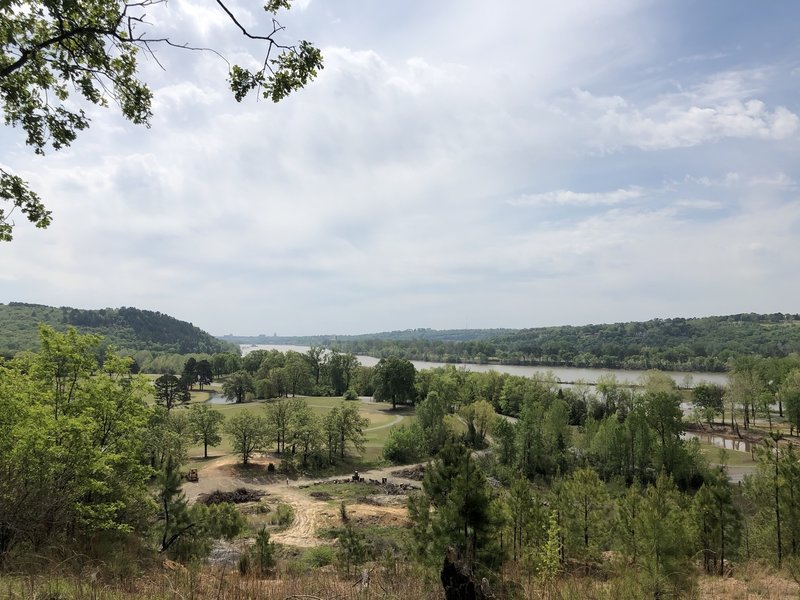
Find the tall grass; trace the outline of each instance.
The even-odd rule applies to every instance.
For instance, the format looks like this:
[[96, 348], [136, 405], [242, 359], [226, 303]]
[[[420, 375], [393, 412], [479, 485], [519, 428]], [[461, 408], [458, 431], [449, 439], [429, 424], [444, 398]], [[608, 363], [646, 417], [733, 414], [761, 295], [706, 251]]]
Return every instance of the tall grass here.
[[[265, 578], [252, 573], [242, 577], [234, 570], [208, 566], [185, 567], [168, 561], [161, 566], [142, 569], [137, 578], [106, 580], [99, 572], [84, 568], [81, 572], [66, 574], [57, 570], [35, 574], [0, 574], [0, 600], [343, 600], [441, 600], [444, 596], [436, 570], [425, 569], [403, 561], [368, 566], [369, 584], [363, 587], [360, 573], [348, 576], [322, 560], [314, 560], [307, 556], [298, 556], [296, 560], [283, 560], [272, 574]], [[605, 573], [594, 572], [589, 574], [567, 573], [545, 582], [511, 563], [497, 574], [493, 587], [497, 600], [605, 600], [653, 598], [652, 592], [633, 569], [615, 569]], [[723, 578], [687, 574], [686, 586], [660, 594], [660, 598], [679, 598], [692, 600], [781, 600], [799, 597], [800, 586], [785, 573], [777, 572], [754, 563], [744, 563], [731, 577]]]

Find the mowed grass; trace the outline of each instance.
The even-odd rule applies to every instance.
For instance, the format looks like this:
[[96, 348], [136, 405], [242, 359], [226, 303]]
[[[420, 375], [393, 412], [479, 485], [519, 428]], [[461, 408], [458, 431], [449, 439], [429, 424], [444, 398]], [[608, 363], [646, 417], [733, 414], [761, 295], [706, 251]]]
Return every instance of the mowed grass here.
[[[752, 466], [758, 463], [752, 459], [750, 452], [731, 450], [725, 450], [725, 461], [727, 465], [734, 466]], [[719, 464], [721, 456], [720, 452], [722, 449], [718, 446], [710, 444], [700, 443], [700, 451], [711, 464]]]
[[[360, 461], [366, 465], [374, 465], [382, 462], [382, 449], [392, 429], [412, 423], [414, 418], [413, 408], [405, 407], [394, 410], [389, 403], [367, 403], [359, 401], [345, 401], [340, 398], [322, 397], [303, 397], [303, 399], [317, 416], [322, 418], [335, 407], [342, 405], [356, 405], [361, 416], [368, 419], [369, 423], [365, 431], [365, 450]], [[228, 419], [244, 411], [248, 411], [260, 416], [266, 415], [266, 405], [278, 401], [272, 400], [241, 403], [209, 404], [210, 407], [224, 415]], [[208, 447], [209, 458], [231, 454], [233, 451], [229, 435], [222, 433], [222, 443], [215, 447]], [[195, 468], [203, 464], [203, 446], [199, 444], [189, 447], [190, 467]], [[211, 392], [206, 391], [200, 392], [196, 390], [192, 394], [192, 403], [203, 403], [208, 401]], [[176, 410], [186, 410], [184, 407]]]

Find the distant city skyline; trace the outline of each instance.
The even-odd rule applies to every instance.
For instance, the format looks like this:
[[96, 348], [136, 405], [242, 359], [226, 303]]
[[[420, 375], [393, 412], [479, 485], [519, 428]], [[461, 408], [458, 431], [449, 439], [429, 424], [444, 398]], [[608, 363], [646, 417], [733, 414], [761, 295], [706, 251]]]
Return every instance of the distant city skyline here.
[[[142, 77], [154, 91], [152, 128], [146, 129], [124, 121], [116, 107], [86, 109], [93, 123], [70, 148], [35, 157], [19, 129], [0, 128], [0, 164], [25, 177], [53, 211], [53, 226], [41, 231], [18, 218], [13, 242], [0, 244], [0, 300], [89, 308], [130, 306], [167, 313], [217, 335], [354, 334], [420, 328], [449, 329], [523, 328], [747, 313], [798, 313], [800, 243], [800, 99], [800, 44], [795, 31], [800, 4], [727, 1], [654, 3], [642, 0], [566, 1], [555, 4], [511, 2], [491, 6], [472, 1], [386, 3], [304, 0], [280, 18], [290, 40], [309, 39], [322, 49], [326, 64], [318, 79], [280, 103], [233, 100], [225, 81], [228, 66], [214, 54], [161, 49], [157, 62], [142, 54]], [[151, 8], [153, 27], [179, 41], [217, 49], [234, 62], [263, 60], [216, 6], [177, 0]], [[267, 13], [238, 1], [229, 6], [251, 30], [270, 29]]]

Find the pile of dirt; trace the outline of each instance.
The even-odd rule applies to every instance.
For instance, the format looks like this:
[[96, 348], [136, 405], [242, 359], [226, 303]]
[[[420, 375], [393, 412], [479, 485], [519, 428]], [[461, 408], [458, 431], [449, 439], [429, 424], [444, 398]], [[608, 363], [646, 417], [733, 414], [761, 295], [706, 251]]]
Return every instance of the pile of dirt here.
[[220, 566], [227, 568], [231, 568], [236, 566], [243, 551], [233, 544], [222, 540], [214, 540], [212, 548], [207, 560], [209, 564]]
[[425, 471], [425, 465], [419, 465], [414, 467], [392, 471], [391, 474], [396, 477], [417, 481], [422, 481]]
[[258, 502], [266, 493], [259, 491], [242, 487], [230, 492], [225, 492], [218, 490], [198, 498], [198, 502], [208, 505], [218, 504], [226, 502], [238, 504], [250, 502]]
[[389, 482], [383, 484], [376, 481], [375, 484], [379, 486], [379, 493], [386, 495], [406, 495], [410, 492], [415, 491], [420, 489], [419, 486], [403, 483], [397, 484]]
[[[387, 481], [385, 482], [374, 479], [361, 478], [359, 482], [374, 486], [375, 490], [371, 493], [387, 495], [407, 495], [410, 491], [420, 490], [419, 486], [406, 483], [395, 483]], [[348, 484], [355, 482], [350, 479], [338, 479], [321, 482], [319, 484]], [[319, 494], [321, 492], [312, 492], [311, 495]]]
[[377, 495], [361, 496], [356, 497], [356, 503], [366, 504], [374, 506], [387, 507], [405, 507], [407, 499], [399, 495], [387, 495], [375, 494]]

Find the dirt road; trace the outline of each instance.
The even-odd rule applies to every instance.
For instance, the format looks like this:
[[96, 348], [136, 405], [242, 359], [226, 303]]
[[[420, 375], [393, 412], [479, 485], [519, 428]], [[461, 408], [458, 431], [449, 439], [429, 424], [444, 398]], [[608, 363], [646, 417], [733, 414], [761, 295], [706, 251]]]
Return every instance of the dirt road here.
[[[250, 473], [237, 468], [235, 456], [224, 456], [211, 461], [199, 469], [199, 482], [185, 482], [183, 489], [187, 498], [191, 504], [200, 496], [217, 490], [230, 491], [243, 487], [263, 492], [273, 499], [291, 505], [294, 511], [294, 522], [285, 530], [271, 535], [273, 541], [283, 544], [301, 547], [311, 547], [331, 543], [316, 537], [316, 530], [337, 518], [337, 509], [326, 502], [309, 497], [300, 487], [319, 482], [343, 479], [342, 475], [325, 478], [303, 478], [287, 481], [285, 477], [266, 474], [266, 459], [256, 460]], [[349, 504], [348, 511], [357, 516], [385, 517], [395, 523], [406, 519], [406, 508], [360, 504]], [[418, 465], [409, 465], [375, 469], [361, 472], [362, 478], [380, 480], [385, 477], [392, 483], [406, 483], [419, 486], [419, 482], [392, 476], [390, 472], [403, 468], [410, 468]]]

